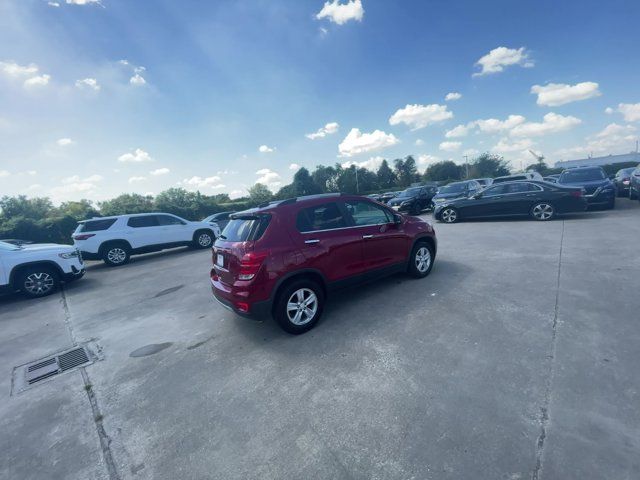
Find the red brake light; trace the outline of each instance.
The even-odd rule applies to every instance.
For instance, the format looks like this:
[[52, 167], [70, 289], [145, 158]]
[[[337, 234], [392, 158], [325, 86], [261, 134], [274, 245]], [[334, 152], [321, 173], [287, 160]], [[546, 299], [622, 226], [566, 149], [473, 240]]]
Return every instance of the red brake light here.
[[74, 235], [73, 238], [75, 240], [85, 240], [94, 236], [96, 235], [92, 233], [90, 234], [84, 234]]
[[245, 302], [237, 302], [236, 304], [236, 308], [241, 312], [245, 313], [249, 312], [249, 304]]
[[258, 272], [263, 263], [267, 256], [267, 252], [255, 253], [256, 252], [251, 252], [244, 255], [240, 261], [240, 265], [238, 279], [241, 280], [251, 280]]
[[571, 195], [575, 197], [580, 198], [582, 197], [582, 190], [573, 190], [572, 192], [571, 190]]

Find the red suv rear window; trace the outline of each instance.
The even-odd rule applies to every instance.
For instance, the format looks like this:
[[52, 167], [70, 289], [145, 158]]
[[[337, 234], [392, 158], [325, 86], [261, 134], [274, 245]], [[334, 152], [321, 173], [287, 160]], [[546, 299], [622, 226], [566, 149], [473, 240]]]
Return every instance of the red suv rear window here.
[[261, 214], [263, 215], [243, 216], [231, 219], [222, 232], [220, 236], [221, 239], [230, 242], [236, 242], [255, 241], [262, 237], [271, 219], [270, 215]]

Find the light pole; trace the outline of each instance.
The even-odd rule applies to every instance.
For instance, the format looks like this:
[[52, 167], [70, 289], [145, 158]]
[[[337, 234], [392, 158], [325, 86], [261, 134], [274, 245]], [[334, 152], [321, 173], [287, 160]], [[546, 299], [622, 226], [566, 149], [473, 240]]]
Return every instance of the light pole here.
[[469, 168], [468, 159], [468, 155], [464, 155], [466, 170], [466, 174], [465, 179], [468, 179], [469, 175]]

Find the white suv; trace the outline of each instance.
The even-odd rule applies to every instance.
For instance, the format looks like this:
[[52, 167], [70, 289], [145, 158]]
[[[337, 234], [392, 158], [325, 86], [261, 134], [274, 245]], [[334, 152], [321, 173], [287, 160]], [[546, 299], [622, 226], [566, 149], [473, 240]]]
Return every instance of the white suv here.
[[85, 271], [83, 261], [77, 249], [69, 245], [47, 244], [27, 244], [17, 245], [0, 241], [0, 291], [10, 292], [20, 291], [25, 295], [33, 298], [45, 296], [54, 292], [62, 281], [66, 282], [83, 277]]
[[206, 222], [191, 222], [171, 214], [161, 213], [146, 213], [96, 218], [80, 222], [72, 236], [76, 247], [81, 251], [83, 258], [96, 260], [101, 259], [108, 265], [115, 266], [127, 263], [132, 254], [146, 253], [181, 246], [188, 245], [197, 248], [210, 248], [219, 234], [219, 228]]

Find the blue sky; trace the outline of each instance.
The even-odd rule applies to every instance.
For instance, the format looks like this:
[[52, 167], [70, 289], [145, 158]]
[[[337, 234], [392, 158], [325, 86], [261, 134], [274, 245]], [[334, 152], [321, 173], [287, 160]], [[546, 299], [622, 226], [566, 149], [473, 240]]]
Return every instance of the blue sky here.
[[312, 169], [315, 165], [354, 162], [374, 169], [382, 158], [393, 159], [411, 154], [418, 158], [421, 171], [436, 160], [463, 161], [463, 156], [490, 151], [504, 155], [515, 169], [534, 161], [529, 149], [544, 154], [549, 161], [632, 151], [640, 128], [640, 68], [638, 61], [640, 3], [627, 1], [463, 1], [301, 0], [167, 1], [93, 0], [1, 0], [0, 13], [0, 194], [50, 195], [55, 201], [84, 198], [102, 200], [124, 192], [155, 193], [175, 185], [209, 194], [225, 192], [238, 196], [260, 179], [274, 190], [289, 182], [297, 164]]

